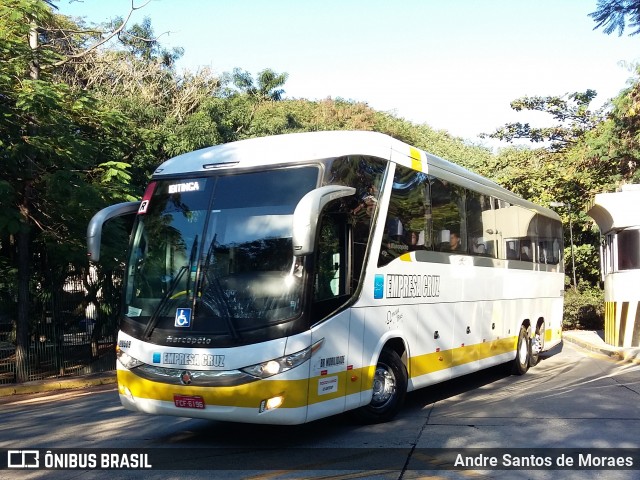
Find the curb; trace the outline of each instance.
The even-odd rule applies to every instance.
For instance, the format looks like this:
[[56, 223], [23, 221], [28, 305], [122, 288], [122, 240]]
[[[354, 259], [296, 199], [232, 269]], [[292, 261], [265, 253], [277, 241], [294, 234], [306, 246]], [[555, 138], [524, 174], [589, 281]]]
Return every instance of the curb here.
[[108, 373], [94, 374], [70, 378], [43, 380], [27, 382], [20, 384], [0, 385], [0, 397], [4, 397], [17, 395], [50, 392], [63, 390], [87, 388], [89, 387], [116, 383], [116, 377], [115, 372], [106, 372]]
[[[602, 341], [596, 332], [570, 331], [562, 333], [562, 339], [576, 345], [586, 350], [606, 356], [615, 361], [640, 364], [640, 348], [634, 347], [630, 348], [616, 347], [607, 344]], [[588, 339], [584, 337], [589, 336], [591, 337]]]
[[607, 346], [596, 345], [592, 342], [587, 341], [582, 339], [577, 336], [572, 334], [568, 332], [563, 332], [562, 339], [571, 343], [577, 345], [582, 348], [590, 351], [604, 355], [616, 360], [622, 360], [623, 358], [618, 349], [612, 346], [605, 345]]

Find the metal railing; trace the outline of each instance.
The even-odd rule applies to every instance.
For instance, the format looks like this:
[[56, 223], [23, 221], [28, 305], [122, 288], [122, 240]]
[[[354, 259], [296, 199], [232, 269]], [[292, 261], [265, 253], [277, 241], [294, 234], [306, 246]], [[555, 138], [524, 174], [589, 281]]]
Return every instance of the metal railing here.
[[[32, 288], [30, 311], [29, 338], [26, 362], [22, 365], [23, 379], [29, 381], [82, 375], [115, 370], [115, 346], [117, 331], [118, 300], [122, 274], [110, 272], [107, 277], [100, 279], [95, 271], [68, 276], [63, 285]], [[14, 315], [0, 315], [0, 384], [16, 383], [18, 367], [16, 357], [16, 327]]]

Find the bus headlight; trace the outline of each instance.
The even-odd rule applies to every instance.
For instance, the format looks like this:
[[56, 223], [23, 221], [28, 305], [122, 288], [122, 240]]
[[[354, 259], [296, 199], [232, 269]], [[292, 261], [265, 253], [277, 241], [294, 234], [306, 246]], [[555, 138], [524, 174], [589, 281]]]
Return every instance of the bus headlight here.
[[128, 369], [132, 369], [137, 367], [143, 364], [142, 362], [123, 351], [118, 347], [116, 350], [116, 355], [118, 360], [124, 367]]
[[300, 365], [310, 358], [321, 346], [324, 340], [323, 338], [313, 345], [295, 353], [254, 365], [243, 368], [240, 370], [255, 377], [263, 379], [287, 371]]

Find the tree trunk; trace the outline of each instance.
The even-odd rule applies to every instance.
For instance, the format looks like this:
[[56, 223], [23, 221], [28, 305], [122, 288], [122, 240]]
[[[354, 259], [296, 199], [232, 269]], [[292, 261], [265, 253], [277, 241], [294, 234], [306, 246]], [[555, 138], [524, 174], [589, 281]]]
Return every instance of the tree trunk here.
[[[17, 235], [18, 263], [18, 312], [16, 328], [16, 382], [20, 383], [28, 380], [29, 360], [29, 315], [31, 298], [30, 297], [30, 230], [31, 178], [33, 160], [27, 155], [24, 162], [25, 172], [25, 182], [20, 207], [21, 227]], [[40, 66], [37, 56], [38, 40], [37, 26], [33, 20], [30, 25], [29, 40], [29, 45], [32, 51], [32, 61], [30, 62], [29, 75], [31, 79], [38, 80], [40, 76]], [[33, 136], [36, 132], [36, 126], [32, 123], [27, 126], [29, 135]]]
[[[30, 276], [30, 257], [29, 253], [30, 241], [30, 233], [27, 224], [23, 224], [17, 235], [18, 265], [18, 311], [16, 327], [16, 382], [21, 383], [28, 380], [29, 368], [29, 322], [30, 290], [29, 286]], [[24, 193], [23, 208], [29, 194], [27, 186]], [[23, 217], [27, 214], [22, 207], [21, 212]], [[23, 219], [24, 222], [29, 219]]]

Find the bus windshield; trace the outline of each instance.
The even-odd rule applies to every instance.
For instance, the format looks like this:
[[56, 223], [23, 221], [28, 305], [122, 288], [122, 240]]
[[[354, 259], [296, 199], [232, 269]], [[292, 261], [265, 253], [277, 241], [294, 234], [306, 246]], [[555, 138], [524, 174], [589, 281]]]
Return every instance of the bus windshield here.
[[247, 343], [261, 331], [281, 324], [300, 316], [304, 281], [303, 274], [296, 268], [292, 245], [292, 215], [299, 200], [318, 185], [319, 169], [316, 165], [249, 173], [156, 181], [150, 185], [134, 228], [126, 279], [123, 330], [135, 336], [150, 339], [155, 343], [206, 346]]

